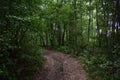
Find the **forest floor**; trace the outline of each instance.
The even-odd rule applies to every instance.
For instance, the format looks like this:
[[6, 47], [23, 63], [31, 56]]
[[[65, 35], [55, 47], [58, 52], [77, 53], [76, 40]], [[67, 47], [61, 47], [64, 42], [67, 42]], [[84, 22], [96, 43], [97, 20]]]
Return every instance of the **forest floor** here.
[[43, 70], [38, 70], [38, 71], [35, 75], [35, 79], [33, 80], [90, 80], [87, 74], [82, 67], [83, 66], [79, 63], [78, 62], [77, 60], [73, 58], [68, 55], [66, 55], [62, 53], [49, 50], [43, 50], [45, 61], [46, 61], [43, 68], [41, 69]]

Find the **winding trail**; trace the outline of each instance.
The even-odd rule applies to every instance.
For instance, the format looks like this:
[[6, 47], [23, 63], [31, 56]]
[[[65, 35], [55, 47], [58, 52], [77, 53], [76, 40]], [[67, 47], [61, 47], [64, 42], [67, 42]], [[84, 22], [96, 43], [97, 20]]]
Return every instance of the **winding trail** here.
[[62, 53], [49, 50], [43, 50], [45, 61], [46, 59], [46, 62], [42, 70], [38, 70], [38, 71], [35, 75], [35, 79], [33, 80], [90, 80], [87, 75], [87, 73], [83, 70], [82, 66], [78, 63], [76, 59], [70, 57], [70, 56], [62, 54]]

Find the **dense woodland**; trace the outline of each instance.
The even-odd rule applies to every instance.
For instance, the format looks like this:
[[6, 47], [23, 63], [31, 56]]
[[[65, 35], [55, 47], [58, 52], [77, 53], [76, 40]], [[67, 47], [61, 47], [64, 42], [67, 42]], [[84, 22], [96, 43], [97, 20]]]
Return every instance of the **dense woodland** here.
[[43, 66], [44, 60], [42, 54], [42, 48], [46, 48], [64, 52], [64, 53], [69, 54], [79, 59], [80, 62], [83, 63], [85, 70], [90, 73], [90, 77], [97, 80], [120, 80], [120, 0], [0, 0], [0, 80], [32, 80], [32, 76], [38, 67]]

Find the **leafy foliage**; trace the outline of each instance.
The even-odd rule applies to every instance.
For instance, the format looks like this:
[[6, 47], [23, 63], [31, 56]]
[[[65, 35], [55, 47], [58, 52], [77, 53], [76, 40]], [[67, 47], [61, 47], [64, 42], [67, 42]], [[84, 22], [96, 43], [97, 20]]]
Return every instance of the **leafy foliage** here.
[[28, 80], [32, 79], [32, 76], [33, 74], [39, 66], [42, 66], [43, 61], [41, 52], [41, 48], [37, 45], [40, 44], [37, 40], [39, 37], [35, 35], [39, 33], [34, 32], [32, 27], [36, 25], [31, 22], [32, 21], [32, 17], [29, 16], [34, 16], [36, 8], [34, 7], [36, 7], [38, 3], [38, 1], [36, 5], [36, 2], [38, 0], [34, 1], [31, 1], [34, 3], [32, 3], [28, 0], [19, 0], [21, 1], [15, 0], [11, 1], [9, 0], [3, 1], [5, 0], [1, 0], [0, 3], [0, 40], [0, 77], [1, 80]]
[[120, 42], [120, 6], [120, 1], [118, 0], [18, 0], [0, 0], [0, 60], [1, 65], [0, 68], [0, 75], [3, 79], [14, 80], [18, 80], [17, 77], [24, 76], [28, 76], [29, 74], [23, 72], [34, 72], [39, 65], [38, 64], [42, 65], [43, 61], [40, 47], [53, 49], [61, 51], [72, 55], [80, 58], [79, 60], [84, 63], [85, 68], [89, 73], [90, 71], [90, 76], [97, 79], [98, 80], [119, 80], [120, 78]]

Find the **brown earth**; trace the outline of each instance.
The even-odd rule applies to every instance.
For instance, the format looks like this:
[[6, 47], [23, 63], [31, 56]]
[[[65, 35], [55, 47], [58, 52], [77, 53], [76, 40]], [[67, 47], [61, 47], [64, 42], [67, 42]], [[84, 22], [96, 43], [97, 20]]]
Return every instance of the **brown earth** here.
[[90, 80], [87, 75], [87, 73], [83, 70], [82, 65], [79, 64], [77, 60], [67, 55], [62, 54], [62, 53], [49, 50], [43, 50], [45, 60], [46, 60], [45, 64], [42, 70], [38, 70], [38, 71], [35, 75], [35, 79], [33, 80]]

